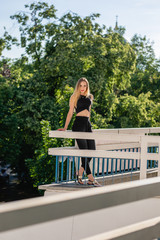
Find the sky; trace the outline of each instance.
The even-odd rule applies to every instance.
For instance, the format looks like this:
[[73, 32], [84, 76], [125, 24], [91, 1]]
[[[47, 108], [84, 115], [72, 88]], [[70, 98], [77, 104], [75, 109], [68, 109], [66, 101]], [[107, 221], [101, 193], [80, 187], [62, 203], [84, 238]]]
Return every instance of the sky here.
[[[125, 38], [130, 41], [134, 34], [138, 34], [142, 36], [146, 36], [150, 41], [150, 42], [154, 42], [153, 48], [155, 52], [156, 58], [160, 58], [160, 0], [43, 0], [43, 1], [54, 5], [57, 10], [57, 16], [60, 17], [67, 13], [69, 11], [76, 13], [82, 17], [90, 15], [93, 13], [100, 13], [100, 17], [96, 21], [101, 25], [105, 24], [107, 28], [111, 27], [114, 28], [116, 20], [116, 16], [118, 16], [118, 25], [122, 26], [126, 28]], [[24, 6], [26, 4], [30, 4], [38, 1], [28, 0], [5, 0], [1, 3], [0, 14], [0, 37], [2, 37], [4, 32], [4, 26], [7, 30], [12, 36], [19, 37], [18, 24], [15, 20], [11, 20], [10, 16], [21, 11], [28, 11]], [[19, 48], [15, 47], [9, 51], [3, 51], [3, 56], [11, 58], [19, 58], [23, 51]]]

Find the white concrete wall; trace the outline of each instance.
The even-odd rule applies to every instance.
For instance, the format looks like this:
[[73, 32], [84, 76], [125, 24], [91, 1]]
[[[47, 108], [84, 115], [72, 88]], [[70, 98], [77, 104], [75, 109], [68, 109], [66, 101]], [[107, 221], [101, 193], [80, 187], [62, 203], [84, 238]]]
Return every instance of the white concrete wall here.
[[124, 183], [100, 188], [96, 188], [53, 196], [43, 197], [13, 202], [0, 205], [0, 240], [28, 240], [45, 239], [49, 240], [53, 239], [60, 240], [74, 240], [89, 237], [108, 231], [115, 230], [118, 228], [129, 226], [129, 225], [160, 216], [160, 198], [155, 196], [160, 196], [160, 179], [158, 176], [157, 178], [149, 179], [128, 183]]
[[45, 240], [43, 239], [52, 240], [76, 240], [96, 235], [104, 232], [113, 230], [118, 228], [123, 227], [152, 218], [160, 216], [160, 198], [154, 198], [131, 203], [112, 207], [105, 209], [94, 211], [90, 213], [81, 214], [57, 220], [34, 225], [20, 228], [2, 233], [0, 233], [0, 239], [3, 240]]

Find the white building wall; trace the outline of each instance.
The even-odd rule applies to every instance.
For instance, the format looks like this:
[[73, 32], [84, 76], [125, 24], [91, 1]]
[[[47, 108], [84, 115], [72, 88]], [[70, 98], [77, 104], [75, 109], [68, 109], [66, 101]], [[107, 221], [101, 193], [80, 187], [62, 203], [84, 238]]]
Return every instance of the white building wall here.
[[[57, 220], [34, 225], [21, 228], [0, 233], [0, 240], [46, 240], [76, 240], [81, 239], [92, 236], [122, 227], [139, 222], [152, 218], [160, 216], [160, 198], [150, 198], [152, 199], [143, 200], [126, 204], [116, 206], [105, 209], [94, 211], [90, 213], [81, 214]], [[77, 206], [78, 208], [83, 206]]]

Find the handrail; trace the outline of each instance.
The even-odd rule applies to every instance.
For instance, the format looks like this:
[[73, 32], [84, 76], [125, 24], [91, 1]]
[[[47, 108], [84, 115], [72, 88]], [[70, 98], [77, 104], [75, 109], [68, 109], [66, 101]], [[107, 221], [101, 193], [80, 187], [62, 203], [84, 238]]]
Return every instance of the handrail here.
[[[120, 158], [136, 159], [140, 159], [140, 152], [118, 152], [114, 151], [96, 150], [90, 150], [86, 149], [82, 150], [76, 149], [71, 149], [53, 148], [49, 148], [48, 153], [50, 155], [67, 156], [78, 156], [89, 157], [112, 158], [117, 158], [122, 159]], [[150, 156], [150, 152], [148, 155], [149, 158], [157, 160], [158, 158], [157, 153], [151, 153], [152, 157]]]
[[49, 137], [59, 138], [63, 138], [82, 139], [89, 139], [104, 140], [107, 142], [117, 142], [121, 143], [126, 142], [140, 142], [142, 137], [144, 137], [149, 139], [152, 141], [157, 140], [157, 141], [159, 140], [159, 136], [145, 135], [141, 134], [135, 135], [137, 134], [120, 134], [115, 132], [115, 133], [93, 131], [92, 133], [90, 132], [73, 132], [69, 130], [65, 131], [60, 131], [54, 130], [56, 131], [49, 131]]
[[[112, 141], [129, 142], [132, 140], [132, 142], [140, 142], [140, 139], [141, 135], [129, 134], [117, 134], [113, 133], [113, 134], [110, 133], [109, 135], [104, 132], [99, 132], [93, 131], [92, 133], [90, 132], [73, 132], [69, 130], [67, 131], [59, 131], [55, 130], [57, 131], [50, 131], [49, 133], [49, 137], [64, 138], [81, 139], [89, 139], [104, 140]], [[109, 137], [108, 139], [106, 138]]]
[[[101, 133], [110, 134], [120, 134], [118, 135], [125, 134], [134, 134], [141, 135], [155, 133], [160, 133], [160, 127], [151, 127], [149, 128], [127, 128], [111, 129], [93, 129], [93, 133], [98, 133], [103, 134]], [[50, 131], [49, 134], [50, 137], [54, 137], [56, 136], [57, 138], [60, 132], [60, 136], [61, 134], [61, 133], [65, 135], [66, 132], [67, 134], [73, 132], [70, 130], [64, 131], [60, 131], [54, 130], [56, 131]]]
[[107, 129], [95, 129], [92, 131], [99, 131], [104, 132], [109, 134], [111, 133], [126, 134], [137, 134], [141, 133], [140, 134], [144, 133], [145, 134], [156, 133], [160, 133], [160, 127], [150, 127], [146, 128], [123, 128]]

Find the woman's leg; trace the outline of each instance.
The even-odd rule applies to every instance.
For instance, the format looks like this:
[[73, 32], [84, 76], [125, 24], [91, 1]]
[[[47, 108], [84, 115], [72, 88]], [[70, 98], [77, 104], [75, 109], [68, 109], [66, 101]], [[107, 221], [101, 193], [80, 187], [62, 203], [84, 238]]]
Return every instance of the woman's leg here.
[[[94, 179], [92, 173], [91, 175], [91, 170], [89, 164], [92, 158], [86, 158], [82, 157], [81, 159], [82, 163], [81, 168], [79, 170], [79, 175], [82, 176], [81, 173], [82, 175], [84, 170], [85, 170], [87, 175], [88, 175], [88, 178], [93, 181]], [[79, 149], [87, 149], [94, 150], [96, 149], [95, 145], [95, 141], [93, 140], [77, 139], [76, 139]]]
[[[81, 160], [82, 163], [80, 168], [79, 171], [78, 175], [82, 176], [84, 170], [85, 170], [87, 175], [91, 173], [89, 166], [88, 158], [82, 157]], [[79, 149], [88, 149], [88, 147], [87, 140], [85, 139], [76, 139]]]
[[[75, 121], [72, 127], [72, 131], [82, 132], [86, 132], [87, 126], [88, 118], [84, 117], [76, 117]], [[87, 140], [85, 139], [76, 139], [77, 144], [80, 150], [81, 149], [87, 149], [88, 145], [87, 144]], [[85, 169], [86, 169], [85, 164], [86, 166], [85, 162], [86, 162], [85, 158], [81, 158], [81, 162], [82, 162], [81, 166], [77, 173], [78, 176], [82, 176]]]
[[[95, 140], [87, 140], [87, 143], [88, 149], [92, 150], [96, 150]], [[92, 182], [94, 181], [94, 178], [91, 172], [92, 171], [89, 172], [88, 170], [88, 174], [86, 175], [88, 175], [88, 179]], [[87, 128], [88, 132], [92, 132], [92, 130], [91, 125], [89, 120], [88, 125], [88, 130]], [[89, 166], [89, 164], [92, 158], [87, 158], [87, 166]], [[90, 167], [88, 168], [90, 169]]]
[[[76, 139], [77, 141], [77, 142], [79, 149], [86, 149], [95, 150], [96, 148], [95, 144], [95, 140], [80, 139]], [[82, 159], [82, 163], [81, 167], [82, 167], [80, 170], [80, 174], [84, 170], [85, 170], [87, 175], [90, 180], [94, 181], [93, 174], [92, 176], [89, 164], [92, 158], [83, 158], [82, 156], [81, 161]], [[90, 121], [89, 122], [87, 118], [87, 121], [85, 125], [86, 125], [86, 128], [82, 131], [88, 132], [92, 132], [92, 130], [91, 126]]]

